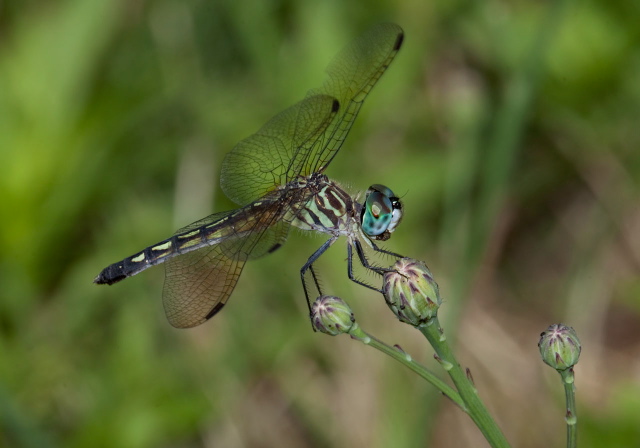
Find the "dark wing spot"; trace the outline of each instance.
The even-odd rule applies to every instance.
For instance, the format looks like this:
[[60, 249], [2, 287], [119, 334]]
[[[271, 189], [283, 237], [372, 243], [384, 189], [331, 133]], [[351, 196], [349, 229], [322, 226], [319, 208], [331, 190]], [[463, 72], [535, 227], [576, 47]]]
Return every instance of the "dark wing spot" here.
[[281, 247], [283, 245], [280, 243], [278, 243], [276, 244], [268, 250], [268, 253], [272, 253]]
[[397, 38], [397, 39], [394, 46], [394, 50], [399, 50], [404, 40], [404, 33], [401, 33]]
[[225, 303], [219, 302], [221, 303], [216, 304], [213, 308], [205, 317], [206, 321], [207, 320], [211, 318], [215, 315], [224, 307]]

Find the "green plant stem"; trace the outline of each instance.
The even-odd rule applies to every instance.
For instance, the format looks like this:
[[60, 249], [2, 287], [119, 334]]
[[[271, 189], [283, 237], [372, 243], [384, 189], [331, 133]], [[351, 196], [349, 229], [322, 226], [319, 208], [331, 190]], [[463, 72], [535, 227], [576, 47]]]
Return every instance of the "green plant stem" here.
[[469, 414], [492, 447], [509, 447], [508, 442], [480, 399], [474, 386], [455, 358], [446, 340], [441, 328], [437, 317], [431, 319], [425, 324], [417, 327], [428, 340], [436, 352], [437, 360], [442, 364], [444, 368], [450, 376], [461, 397], [464, 402]]
[[573, 367], [559, 372], [562, 378], [565, 392], [566, 404], [567, 409], [565, 418], [567, 425], [567, 448], [575, 448], [577, 445], [577, 418], [575, 396], [575, 388]]
[[355, 323], [349, 332], [353, 339], [355, 339], [384, 353], [403, 364], [440, 390], [447, 397], [465, 412], [469, 412], [459, 393], [440, 379], [425, 367], [415, 361], [406, 353], [398, 348], [390, 346], [365, 332]]

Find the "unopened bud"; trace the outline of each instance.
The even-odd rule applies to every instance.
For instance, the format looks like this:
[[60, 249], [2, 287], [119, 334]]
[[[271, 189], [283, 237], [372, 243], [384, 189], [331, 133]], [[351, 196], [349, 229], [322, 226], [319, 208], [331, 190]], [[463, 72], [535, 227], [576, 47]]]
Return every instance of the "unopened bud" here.
[[578, 362], [581, 351], [581, 344], [574, 329], [562, 324], [553, 324], [546, 331], [542, 333], [538, 344], [543, 361], [550, 366], [559, 371], [565, 370], [571, 368]]
[[383, 291], [387, 304], [397, 317], [403, 322], [416, 326], [423, 324], [437, 315], [437, 311], [441, 303], [438, 286], [424, 262], [407, 258], [399, 259], [391, 268], [394, 271], [385, 273]]
[[331, 335], [336, 335], [349, 332], [355, 324], [355, 319], [352, 311], [348, 305], [340, 298], [333, 296], [324, 295], [317, 298], [312, 305], [311, 317], [314, 328], [318, 331]]

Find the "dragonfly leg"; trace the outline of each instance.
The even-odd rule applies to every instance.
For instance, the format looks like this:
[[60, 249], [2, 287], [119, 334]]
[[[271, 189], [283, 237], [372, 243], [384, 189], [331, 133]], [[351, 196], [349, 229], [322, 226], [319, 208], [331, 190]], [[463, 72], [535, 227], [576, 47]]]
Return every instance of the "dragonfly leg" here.
[[[366, 257], [363, 249], [361, 243], [357, 240], [355, 240], [354, 243], [358, 256], [362, 265], [366, 268], [380, 275], [382, 275], [387, 272], [395, 272], [395, 269], [385, 268], [381, 267], [370, 264]], [[403, 259], [403, 257], [393, 253], [380, 249], [372, 243], [372, 246], [376, 251], [391, 255], [398, 256]]]
[[308, 269], [311, 273], [312, 277], [315, 286], [319, 294], [322, 295], [321, 288], [319, 284], [318, 279], [313, 268], [313, 263], [335, 242], [338, 238], [338, 236], [333, 236], [328, 240], [317, 250], [311, 255], [300, 271], [301, 278], [305, 295], [306, 300], [308, 305], [310, 315], [311, 317], [311, 303], [309, 293], [305, 276]]
[[[361, 245], [359, 241], [356, 240], [355, 242], [359, 257], [361, 262], [364, 267], [369, 269], [375, 272], [380, 275], [384, 275], [384, 273], [389, 272], [398, 272], [392, 268], [384, 268], [376, 266], [370, 265], [367, 260]], [[377, 252], [392, 256], [399, 259], [405, 258], [405, 256], [389, 251], [379, 248], [374, 242], [370, 240], [371, 247]]]
[[319, 280], [316, 273], [314, 268], [313, 265], [310, 265], [309, 267], [309, 271], [310, 271], [315, 285], [317, 289], [320, 296], [322, 296], [323, 295]]
[[374, 242], [370, 240], [371, 247], [377, 252], [383, 253], [398, 258], [405, 258], [404, 256], [378, 247]]
[[[348, 257], [347, 258], [348, 272], [348, 276], [350, 280], [358, 284], [366, 287], [375, 291], [382, 293], [382, 289], [373, 286], [356, 278], [353, 272], [353, 261], [352, 263], [353, 256], [352, 245], [350, 242], [347, 246]], [[370, 265], [367, 261], [361, 246], [357, 240], [355, 241], [356, 253], [357, 253], [361, 263], [365, 268], [372, 270], [381, 274], [377, 269], [383, 269]]]

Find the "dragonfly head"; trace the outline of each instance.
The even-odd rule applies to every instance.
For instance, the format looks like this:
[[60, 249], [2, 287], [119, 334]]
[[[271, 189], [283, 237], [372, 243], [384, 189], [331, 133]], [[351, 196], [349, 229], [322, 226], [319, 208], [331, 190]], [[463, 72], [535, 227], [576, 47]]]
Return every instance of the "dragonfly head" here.
[[390, 234], [395, 230], [402, 217], [402, 204], [399, 198], [388, 187], [378, 184], [374, 184], [367, 190], [364, 203], [361, 214], [361, 227], [365, 234], [372, 239], [385, 241], [390, 238]]

